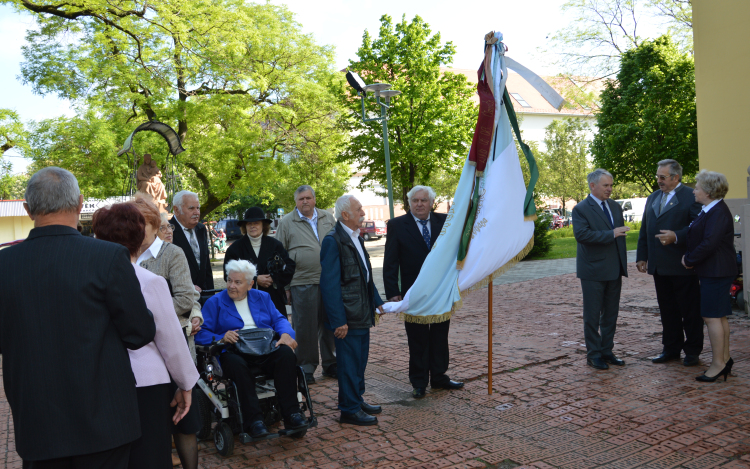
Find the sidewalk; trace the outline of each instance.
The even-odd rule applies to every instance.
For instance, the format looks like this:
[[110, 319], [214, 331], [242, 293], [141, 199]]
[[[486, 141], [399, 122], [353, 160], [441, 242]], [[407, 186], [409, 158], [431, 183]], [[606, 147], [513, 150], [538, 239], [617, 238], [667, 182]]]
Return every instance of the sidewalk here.
[[[319, 427], [310, 430], [303, 440], [279, 439], [244, 445], [236, 441], [233, 457], [220, 458], [210, 441], [201, 442], [200, 461], [205, 469], [337, 467], [386, 468], [556, 468], [575, 469], [598, 468], [750, 468], [750, 329], [747, 317], [730, 317], [734, 371], [727, 382], [701, 383], [694, 380], [710, 363], [710, 347], [707, 336], [700, 366], [687, 368], [676, 362], [654, 366], [648, 358], [661, 352], [661, 331], [652, 277], [636, 272], [634, 263], [629, 264], [629, 277], [624, 279], [615, 350], [627, 363], [601, 372], [585, 366], [580, 283], [570, 271], [570, 260], [523, 262], [496, 282], [493, 292], [493, 395], [487, 395], [487, 289], [469, 295], [451, 321], [451, 378], [467, 382], [464, 389], [456, 391], [429, 390], [424, 400], [411, 399], [408, 377], [408, 352], [403, 324], [390, 315], [372, 333], [365, 400], [384, 407], [377, 427], [358, 427], [338, 424], [337, 382], [316, 372], [317, 384], [311, 386]], [[4, 394], [0, 394], [0, 420], [4, 425], [0, 468], [21, 467], [13, 443], [13, 426]], [[566, 270], [570, 273], [546, 275]]]

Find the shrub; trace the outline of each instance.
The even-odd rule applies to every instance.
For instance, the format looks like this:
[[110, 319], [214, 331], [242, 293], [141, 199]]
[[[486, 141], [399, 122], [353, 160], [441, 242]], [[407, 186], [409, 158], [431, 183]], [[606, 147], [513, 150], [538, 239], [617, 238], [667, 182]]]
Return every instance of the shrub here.
[[[527, 259], [542, 256], [548, 253], [552, 247], [551, 244], [550, 231], [548, 228], [551, 221], [551, 215], [538, 208], [537, 210], [537, 219], [534, 223], [534, 245], [532, 249], [526, 257]], [[537, 204], [538, 207], [542, 204]]]

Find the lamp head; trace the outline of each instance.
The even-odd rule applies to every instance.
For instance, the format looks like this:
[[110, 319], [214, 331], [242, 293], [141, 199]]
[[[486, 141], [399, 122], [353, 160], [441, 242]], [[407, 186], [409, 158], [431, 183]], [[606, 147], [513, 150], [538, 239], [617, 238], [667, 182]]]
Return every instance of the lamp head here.
[[355, 72], [347, 69], [346, 78], [348, 83], [359, 93], [363, 92], [366, 85], [359, 75]]

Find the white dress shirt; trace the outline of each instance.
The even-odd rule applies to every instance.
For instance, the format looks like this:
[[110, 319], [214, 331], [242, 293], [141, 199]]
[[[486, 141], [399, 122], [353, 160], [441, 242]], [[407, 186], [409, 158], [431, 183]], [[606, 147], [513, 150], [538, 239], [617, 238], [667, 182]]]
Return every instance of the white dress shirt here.
[[[608, 203], [605, 203], [606, 208], [608, 216], [609, 216], [613, 226], [614, 226], [614, 218], [612, 215], [612, 213]], [[602, 200], [599, 199], [592, 194], [590, 194], [590, 197], [596, 202], [600, 209], [602, 208], [601, 203], [602, 205]]]
[[155, 240], [137, 259], [136, 264], [140, 266], [142, 262], [152, 258], [156, 259], [163, 243], [163, 241], [157, 236]]
[[256, 325], [249, 309], [247, 297], [243, 299], [238, 301], [234, 301], [235, 306], [238, 312], [246, 325], [241, 329], [243, 330], [256, 328]]
[[[196, 245], [198, 245], [200, 250], [200, 244], [197, 238], [195, 227], [193, 229], [189, 229], [183, 226], [179, 221], [175, 215], [173, 218], [181, 228], [184, 232], [185, 236], [188, 240], [188, 244], [190, 244], [191, 237], [196, 240]], [[198, 265], [200, 268], [200, 259], [199, 257], [195, 259]], [[193, 257], [195, 258], [195, 254], [193, 252]], [[192, 253], [192, 247], [191, 250]]]
[[296, 209], [299, 216], [302, 220], [307, 222], [311, 226], [314, 233], [316, 237], [319, 240], [317, 225], [318, 218], [317, 209], [313, 208], [313, 217], [309, 218], [305, 217], [298, 209]]
[[357, 250], [359, 254], [366, 271], [366, 282], [369, 282], [369, 275], [370, 273], [362, 247], [362, 246], [359, 240], [359, 236], [360, 230], [352, 230], [343, 223], [341, 225], [350, 237]]
[[717, 204], [724, 199], [716, 199], [718, 200], [714, 200], [710, 203], [708, 205], [704, 205], [702, 209], [702, 211], [707, 213], [708, 212]]
[[[413, 217], [418, 228], [419, 233], [422, 234], [422, 225], [417, 217], [412, 214]], [[427, 222], [425, 226], [426, 226], [427, 230], [431, 238], [431, 230], [430, 215], [428, 212]]]
[[[670, 199], [675, 195], [676, 191], [676, 189], [680, 187], [681, 185], [681, 183], [677, 183], [679, 184], [673, 188], [670, 192], [666, 193], [667, 199], [665, 204], [664, 205], [668, 204]], [[659, 203], [660, 205], [663, 197], [663, 195], [662, 194], [662, 198], [659, 199]]]

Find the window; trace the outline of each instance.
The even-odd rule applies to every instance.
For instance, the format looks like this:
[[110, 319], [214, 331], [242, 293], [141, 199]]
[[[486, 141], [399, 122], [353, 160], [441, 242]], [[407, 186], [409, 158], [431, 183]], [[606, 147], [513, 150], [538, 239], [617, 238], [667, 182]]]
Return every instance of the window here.
[[516, 93], [510, 93], [511, 96], [523, 107], [525, 107], [530, 108], [531, 106], [522, 98], [520, 94]]
[[630, 201], [624, 203], [623, 210], [627, 211], [628, 210], [632, 210], [632, 205]]

